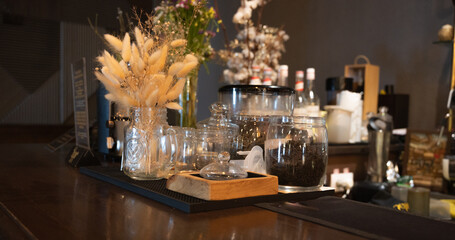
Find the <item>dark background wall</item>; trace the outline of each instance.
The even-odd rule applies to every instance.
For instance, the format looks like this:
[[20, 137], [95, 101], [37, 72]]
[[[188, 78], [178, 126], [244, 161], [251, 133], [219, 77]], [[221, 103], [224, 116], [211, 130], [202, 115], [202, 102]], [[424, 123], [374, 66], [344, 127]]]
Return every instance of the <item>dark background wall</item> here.
[[291, 37], [286, 46], [288, 50], [281, 62], [289, 64], [291, 73], [300, 68], [312, 66], [316, 68], [317, 80], [316, 87], [321, 98], [325, 100], [325, 78], [333, 76], [340, 76], [344, 74], [344, 65], [353, 63], [354, 58], [360, 54], [366, 55], [372, 63], [380, 66], [380, 90], [387, 84], [394, 84], [396, 93], [409, 94], [410, 98], [409, 127], [416, 129], [433, 129], [439, 124], [446, 111], [445, 107], [450, 86], [450, 77], [452, 56], [450, 44], [433, 44], [437, 39], [437, 33], [440, 27], [445, 24], [453, 24], [453, 11], [452, 1], [448, 0], [433, 1], [429, 0], [373, 0], [368, 1], [356, 0], [309, 0], [303, 1], [282, 0], [270, 2], [266, 8], [264, 22], [268, 24], [284, 25], [286, 30]]
[[[357, 55], [364, 54], [370, 59], [371, 63], [380, 66], [380, 88], [387, 84], [394, 84], [396, 93], [410, 94], [409, 128], [418, 129], [435, 129], [444, 114], [450, 83], [452, 49], [450, 45], [432, 43], [437, 40], [437, 31], [443, 24], [453, 24], [453, 6], [450, 0], [372, 0], [368, 1], [358, 0], [276, 0], [269, 3], [264, 10], [263, 23], [273, 26], [283, 26], [291, 38], [286, 44], [287, 51], [281, 62], [290, 66], [290, 79], [292, 85], [295, 70], [315, 66], [317, 73], [316, 91], [321, 98], [321, 105], [325, 104], [326, 94], [324, 89], [326, 77], [343, 75], [344, 65], [351, 64]], [[0, 117], [0, 124], [62, 124], [70, 118], [71, 110], [70, 93], [68, 89], [68, 64], [85, 55], [91, 62], [103, 47], [88, 25], [87, 17], [94, 19], [97, 14], [100, 29], [110, 32], [118, 28], [117, 19], [117, 7], [127, 10], [134, 5], [150, 10], [157, 1], [136, 1], [118, 0], [108, 1], [70, 0], [66, 1], [48, 0], [0, 0]], [[199, 87], [198, 120], [209, 117], [208, 105], [217, 100], [217, 92], [223, 67], [210, 62], [208, 74], [202, 67], [200, 73]], [[218, 0], [220, 13], [228, 29], [228, 35], [231, 40], [236, 35], [231, 21], [240, 1]], [[218, 34], [212, 43], [215, 49], [223, 48], [222, 34]], [[93, 82], [93, 93], [97, 84], [92, 75], [88, 79]], [[90, 62], [88, 67], [93, 67], [95, 63]]]

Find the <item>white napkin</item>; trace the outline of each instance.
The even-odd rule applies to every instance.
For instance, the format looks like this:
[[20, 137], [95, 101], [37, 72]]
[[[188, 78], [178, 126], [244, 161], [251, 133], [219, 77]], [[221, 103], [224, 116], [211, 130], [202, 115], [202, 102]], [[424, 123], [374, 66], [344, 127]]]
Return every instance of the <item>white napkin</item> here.
[[351, 92], [346, 90], [342, 90], [337, 98], [337, 105], [343, 108], [348, 109], [352, 111], [351, 120], [351, 124], [349, 142], [352, 143], [360, 142], [361, 140], [362, 114], [363, 102], [361, 99], [361, 94], [359, 93]]

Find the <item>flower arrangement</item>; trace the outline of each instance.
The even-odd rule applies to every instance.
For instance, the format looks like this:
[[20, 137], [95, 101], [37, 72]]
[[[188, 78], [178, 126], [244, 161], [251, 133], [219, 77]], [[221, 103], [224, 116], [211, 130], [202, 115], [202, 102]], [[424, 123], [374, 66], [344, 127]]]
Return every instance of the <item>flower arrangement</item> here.
[[[247, 84], [250, 76], [252, 76], [252, 66], [259, 66], [261, 70], [268, 68], [272, 69], [272, 80], [276, 80], [279, 64], [279, 60], [285, 50], [284, 43], [289, 37], [284, 30], [260, 24], [263, 8], [268, 1], [266, 0], [241, 0], [241, 5], [233, 17], [233, 23], [240, 25], [240, 30], [237, 35], [236, 39], [227, 44], [227, 49], [220, 50], [218, 53], [220, 57], [226, 64], [228, 68], [223, 71], [225, 81], [231, 84], [238, 83]], [[256, 26], [252, 20], [252, 12], [259, 7], [258, 20]]]
[[168, 1], [162, 1], [161, 5], [155, 8], [156, 15], [155, 22], [170, 22], [169, 28], [173, 30], [179, 29], [183, 29], [184, 33], [184, 37], [187, 41], [187, 51], [194, 53], [201, 63], [205, 63], [212, 57], [214, 52], [211, 46], [210, 41], [216, 34], [219, 30], [219, 24], [222, 21], [217, 19], [216, 13], [213, 7], [208, 7], [208, 0], [180, 0]]
[[[181, 109], [178, 103], [174, 102], [181, 92], [185, 82], [185, 76], [198, 65], [198, 60], [196, 56], [187, 52], [185, 48], [187, 41], [181, 38], [179, 32], [173, 32], [167, 31], [166, 23], [159, 25], [153, 26], [151, 22], [152, 18], [150, 15], [148, 20], [144, 25], [139, 22], [139, 26], [134, 28], [134, 36], [135, 42], [131, 40], [129, 33], [126, 33], [122, 40], [110, 34], [104, 34], [106, 40], [110, 45], [115, 55], [111, 55], [106, 49], [97, 59], [102, 66], [95, 71], [96, 76], [105, 86], [109, 93], [105, 97], [109, 100], [113, 101], [127, 107], [163, 107], [171, 109]], [[119, 56], [118, 59], [114, 56]]]
[[[183, 37], [187, 42], [186, 51], [192, 53], [198, 59], [199, 63], [205, 66], [207, 61], [215, 54], [209, 42], [219, 30], [219, 26], [220, 20], [217, 20], [217, 16], [213, 7], [208, 7], [208, 0], [178, 0], [168, 1], [164, 0], [155, 10], [156, 17], [153, 22], [158, 25], [163, 22], [170, 23], [166, 26], [170, 32], [183, 31]], [[196, 112], [198, 76], [199, 65], [188, 75], [182, 95], [179, 98], [179, 102], [184, 108], [177, 113], [176, 124], [187, 127], [196, 127]]]

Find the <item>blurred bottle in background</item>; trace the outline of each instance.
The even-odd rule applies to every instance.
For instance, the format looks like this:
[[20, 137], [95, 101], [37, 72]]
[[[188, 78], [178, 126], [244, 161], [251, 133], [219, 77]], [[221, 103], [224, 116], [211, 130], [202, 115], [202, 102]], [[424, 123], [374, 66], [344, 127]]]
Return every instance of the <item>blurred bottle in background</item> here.
[[306, 112], [304, 101], [304, 72], [300, 70], [296, 71], [295, 86], [295, 95], [294, 110], [293, 115], [296, 116], [303, 116], [307, 115]]
[[307, 68], [306, 73], [306, 77], [307, 81], [306, 82], [304, 92], [304, 107], [307, 115], [314, 117], [318, 117], [319, 116], [320, 106], [320, 101], [319, 97], [313, 90], [314, 83], [315, 79], [315, 69], [313, 68]]
[[288, 65], [280, 65], [278, 73], [278, 78], [277, 85], [280, 86], [288, 87]]
[[263, 72], [264, 77], [263, 75], [262, 85], [266, 85], [268, 86], [272, 85], [272, 69], [270, 68], [265, 68]]
[[253, 74], [251, 78], [250, 77], [249, 85], [262, 85], [262, 82], [260, 78], [260, 67], [258, 66], [253, 66], [252, 69]]

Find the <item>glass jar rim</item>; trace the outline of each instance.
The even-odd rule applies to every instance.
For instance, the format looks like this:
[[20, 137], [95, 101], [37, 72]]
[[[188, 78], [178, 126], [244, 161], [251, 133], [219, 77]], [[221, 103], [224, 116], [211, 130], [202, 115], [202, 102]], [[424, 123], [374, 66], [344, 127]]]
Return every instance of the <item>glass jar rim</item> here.
[[271, 120], [271, 124], [282, 123], [290, 123], [303, 124], [320, 125], [324, 125], [325, 127], [326, 121], [324, 117], [303, 116], [278, 116], [276, 117], [272, 117]]

